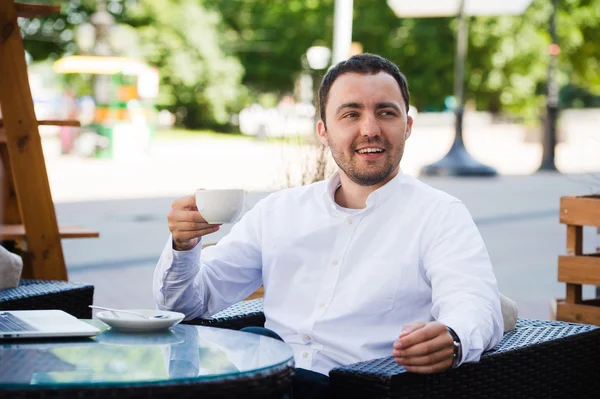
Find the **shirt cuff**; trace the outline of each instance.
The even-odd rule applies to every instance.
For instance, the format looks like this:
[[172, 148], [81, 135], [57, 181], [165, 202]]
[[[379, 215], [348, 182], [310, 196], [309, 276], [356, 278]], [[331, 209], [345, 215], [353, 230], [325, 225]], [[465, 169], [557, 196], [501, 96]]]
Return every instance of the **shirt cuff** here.
[[202, 244], [202, 239], [200, 239], [197, 245], [192, 249], [185, 251], [179, 251], [174, 249], [173, 246], [172, 236], [170, 236], [167, 245], [167, 250], [164, 252], [170, 256], [169, 262], [170, 264], [166, 270], [166, 277], [176, 277], [176, 280], [184, 279], [190, 276], [194, 276], [198, 273]]
[[478, 361], [484, 350], [483, 339], [475, 326], [467, 326], [463, 320], [448, 319], [446, 320], [437, 320], [453, 330], [460, 340], [462, 352], [462, 355], [457, 366], [459, 366], [465, 362], [471, 362]]

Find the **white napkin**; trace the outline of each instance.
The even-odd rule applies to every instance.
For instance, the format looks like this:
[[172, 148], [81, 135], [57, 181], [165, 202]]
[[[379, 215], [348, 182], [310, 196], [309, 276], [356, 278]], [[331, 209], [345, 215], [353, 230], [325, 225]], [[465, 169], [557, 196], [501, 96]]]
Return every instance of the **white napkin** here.
[[0, 289], [13, 288], [18, 286], [22, 270], [23, 264], [21, 257], [8, 251], [4, 247], [0, 246]]

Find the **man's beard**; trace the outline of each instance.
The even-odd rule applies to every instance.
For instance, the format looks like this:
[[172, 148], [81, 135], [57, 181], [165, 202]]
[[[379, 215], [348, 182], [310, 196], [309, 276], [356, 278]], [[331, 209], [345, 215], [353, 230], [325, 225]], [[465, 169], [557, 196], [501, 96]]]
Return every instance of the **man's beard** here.
[[[403, 154], [403, 144], [396, 148], [392, 148], [389, 142], [383, 140], [379, 137], [355, 143], [350, 150], [350, 154], [346, 153], [335, 145], [330, 145], [332, 156], [340, 169], [354, 182], [362, 186], [372, 186], [380, 183], [386, 179], [396, 168], [399, 164]], [[356, 151], [359, 147], [363, 147], [367, 145], [376, 145], [385, 149], [383, 166], [375, 166], [375, 162], [380, 164], [381, 160], [367, 161], [359, 159], [360, 155]], [[357, 162], [365, 162], [368, 166], [359, 166]], [[373, 163], [372, 167], [369, 163]]]

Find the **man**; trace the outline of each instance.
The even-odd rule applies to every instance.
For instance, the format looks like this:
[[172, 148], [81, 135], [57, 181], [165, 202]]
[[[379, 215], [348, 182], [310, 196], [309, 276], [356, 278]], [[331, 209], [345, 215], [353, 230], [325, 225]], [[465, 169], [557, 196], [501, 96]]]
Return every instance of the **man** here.
[[319, 137], [329, 148], [340, 170], [327, 181], [277, 192], [264, 199], [248, 212], [216, 246], [201, 249], [201, 237], [216, 231], [220, 227], [207, 224], [195, 208], [193, 195], [175, 201], [168, 218], [172, 236], [163, 252], [155, 273], [154, 293], [159, 308], [184, 312], [188, 318], [208, 316], [245, 298], [263, 284], [265, 289], [264, 306], [267, 328], [275, 332], [293, 348], [297, 370], [326, 375], [335, 366], [391, 355], [411, 373], [439, 373], [464, 362], [478, 361], [482, 352], [495, 346], [503, 334], [503, 323], [496, 281], [483, 240], [463, 203], [402, 173], [399, 165], [414, 122], [408, 114], [409, 94], [406, 79], [394, 64], [376, 55], [362, 54], [340, 63], [327, 72], [319, 91], [321, 121], [317, 125]]

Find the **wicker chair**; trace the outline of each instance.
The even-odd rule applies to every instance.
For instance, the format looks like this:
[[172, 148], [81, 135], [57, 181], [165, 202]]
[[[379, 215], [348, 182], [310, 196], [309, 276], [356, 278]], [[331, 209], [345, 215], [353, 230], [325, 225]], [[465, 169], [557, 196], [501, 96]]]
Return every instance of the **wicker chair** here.
[[18, 287], [8, 289], [0, 290], [0, 310], [23, 310], [56, 309], [62, 310], [78, 318], [87, 319], [91, 319], [93, 315], [89, 306], [93, 304], [93, 299], [94, 287], [91, 285], [72, 282], [41, 280], [21, 280]]
[[[508, 332], [494, 349], [485, 353], [479, 363], [469, 363], [444, 373], [431, 375], [420, 375], [406, 372], [402, 367], [396, 364], [391, 356], [336, 368], [330, 371], [333, 397], [356, 398], [536, 398], [556, 398], [560, 397], [587, 398], [600, 396], [600, 328], [596, 326], [552, 321], [519, 319], [515, 330]], [[186, 323], [234, 329], [239, 329], [246, 326], [262, 326], [265, 320], [262, 311], [262, 298], [238, 303], [208, 319], [194, 319]]]

